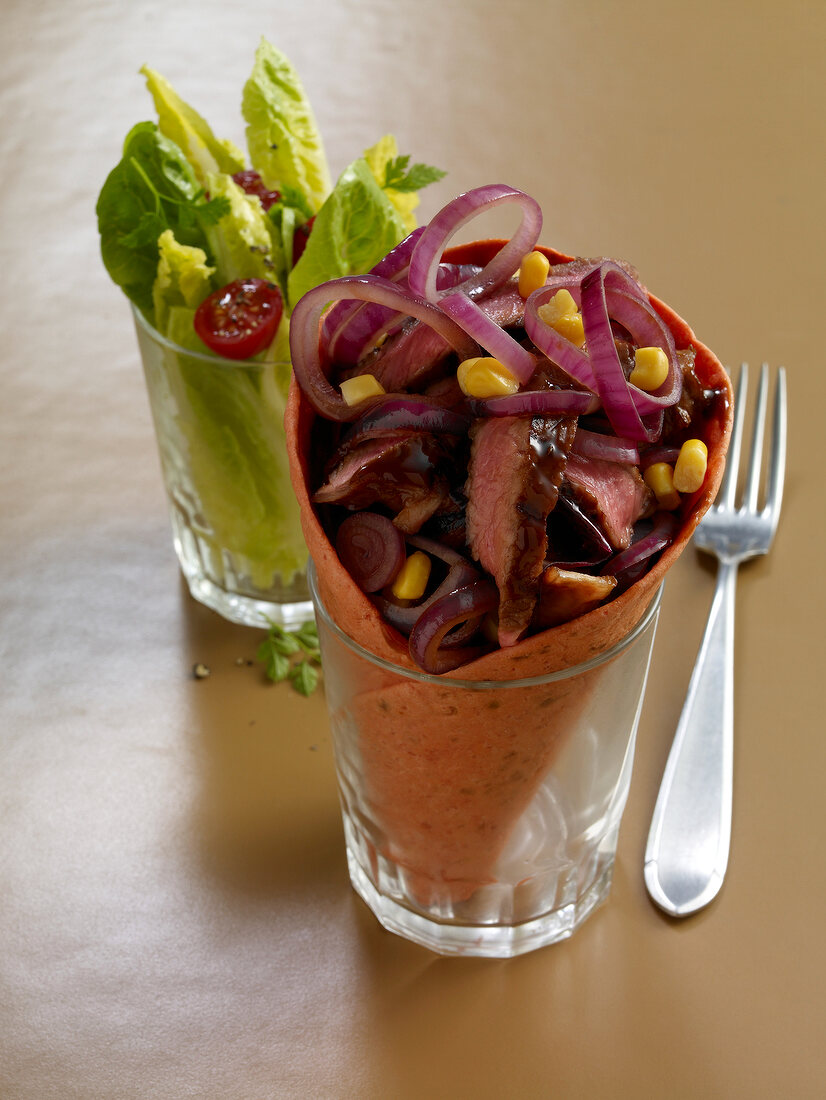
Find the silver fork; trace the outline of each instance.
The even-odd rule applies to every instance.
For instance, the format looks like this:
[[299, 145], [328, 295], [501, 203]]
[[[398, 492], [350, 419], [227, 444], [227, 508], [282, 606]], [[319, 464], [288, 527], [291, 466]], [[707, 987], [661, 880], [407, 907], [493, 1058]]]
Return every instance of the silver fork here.
[[779, 520], [785, 469], [786, 435], [786, 389], [784, 368], [778, 368], [764, 506], [759, 508], [761, 460], [769, 380], [768, 364], [762, 366], [756, 403], [750, 456], [742, 506], [735, 506], [749, 367], [742, 364], [735, 399], [735, 415], [726, 470], [716, 503], [706, 514], [694, 534], [697, 547], [719, 558], [718, 578], [709, 617], [656, 802], [645, 853], [644, 878], [652, 900], [673, 917], [685, 917], [704, 907], [716, 896], [722, 884], [729, 857], [732, 808], [733, 750], [733, 668], [735, 589], [738, 566], [742, 561], [769, 551]]

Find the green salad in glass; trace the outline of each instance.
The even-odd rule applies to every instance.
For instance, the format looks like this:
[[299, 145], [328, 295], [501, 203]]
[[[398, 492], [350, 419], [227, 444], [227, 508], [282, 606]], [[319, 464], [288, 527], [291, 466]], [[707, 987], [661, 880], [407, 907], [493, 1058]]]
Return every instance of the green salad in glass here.
[[333, 185], [318, 126], [298, 75], [288, 59], [266, 40], [261, 40], [242, 98], [247, 157], [231, 141], [216, 137], [206, 120], [184, 101], [161, 75], [146, 67], [142, 68], [158, 119], [137, 123], [125, 138], [122, 158], [106, 179], [96, 206], [104, 266], [132, 303], [172, 518], [174, 544], [192, 595], [232, 620], [263, 626], [266, 619], [290, 623], [312, 615], [305, 584], [306, 552], [284, 451], [283, 417], [290, 376], [288, 319], [301, 295], [334, 277], [367, 272], [414, 228], [419, 189], [445, 174], [399, 154], [395, 139], [387, 134], [345, 168]]

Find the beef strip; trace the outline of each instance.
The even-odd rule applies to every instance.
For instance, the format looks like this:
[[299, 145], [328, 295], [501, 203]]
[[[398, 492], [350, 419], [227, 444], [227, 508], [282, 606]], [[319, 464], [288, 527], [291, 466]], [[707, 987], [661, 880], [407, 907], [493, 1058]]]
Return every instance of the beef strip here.
[[604, 460], [586, 458], [574, 454], [569, 457], [565, 471], [565, 489], [589, 516], [593, 518], [615, 550], [624, 549], [630, 544], [634, 522], [649, 512], [652, 506], [653, 495], [635, 467]]
[[575, 417], [533, 418], [506, 417], [477, 420], [471, 429], [471, 453], [465, 490], [468, 500], [466, 517], [468, 544], [472, 554], [496, 582], [499, 589], [499, 644], [504, 647], [515, 644], [530, 624], [537, 598], [539, 579], [543, 569], [547, 545], [546, 522], [557, 501], [559, 487], [576, 430]]
[[314, 503], [336, 503], [355, 510], [368, 508], [380, 503], [396, 514], [393, 523], [408, 535], [414, 533], [450, 499], [450, 485], [446, 472], [455, 462], [455, 437], [437, 437], [428, 433], [403, 431], [359, 443], [352, 447], [344, 446], [337, 452], [326, 480], [313, 496]]
[[[413, 389], [421, 390], [440, 379], [446, 374], [453, 352], [449, 344], [430, 327], [412, 319], [406, 322], [400, 329], [387, 337], [382, 344], [362, 359], [357, 368], [341, 375], [370, 373], [375, 376], [387, 392], [399, 392]], [[481, 309], [501, 327], [521, 326], [524, 320], [524, 301], [519, 294], [515, 280], [511, 281], [477, 302]]]

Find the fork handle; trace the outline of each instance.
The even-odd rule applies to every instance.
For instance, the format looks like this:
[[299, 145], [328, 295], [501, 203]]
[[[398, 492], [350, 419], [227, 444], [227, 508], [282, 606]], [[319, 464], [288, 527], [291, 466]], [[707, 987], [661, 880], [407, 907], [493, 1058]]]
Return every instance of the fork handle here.
[[733, 757], [733, 666], [735, 589], [738, 563], [721, 561], [712, 606], [657, 799], [646, 847], [644, 875], [649, 895], [658, 906], [676, 918], [686, 916], [704, 907], [716, 896], [722, 884], [728, 861], [731, 829]]

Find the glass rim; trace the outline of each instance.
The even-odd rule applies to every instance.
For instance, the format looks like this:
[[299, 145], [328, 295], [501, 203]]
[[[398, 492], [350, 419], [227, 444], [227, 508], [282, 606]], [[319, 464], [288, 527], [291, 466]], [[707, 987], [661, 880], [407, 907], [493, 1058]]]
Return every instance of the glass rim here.
[[645, 631], [655, 617], [660, 607], [665, 581], [660, 582], [643, 614], [633, 628], [611, 647], [581, 663], [560, 670], [531, 677], [503, 680], [466, 680], [447, 675], [437, 675], [395, 664], [373, 653], [350, 637], [333, 619], [322, 600], [318, 588], [314, 562], [311, 557], [308, 561], [307, 576], [311, 597], [317, 614], [347, 648], [377, 667], [406, 679], [443, 687], [451, 687], [484, 691], [531, 687], [562, 681], [592, 670], [612, 660], [632, 645]]
[[148, 321], [140, 309], [134, 302], [129, 302], [136, 325], [143, 329], [154, 342], [177, 354], [181, 354], [223, 369], [244, 370], [255, 369], [260, 370], [280, 364], [291, 364], [291, 360], [285, 359], [259, 360], [254, 359], [235, 360], [210, 353], [188, 348], [176, 343], [163, 335]]

